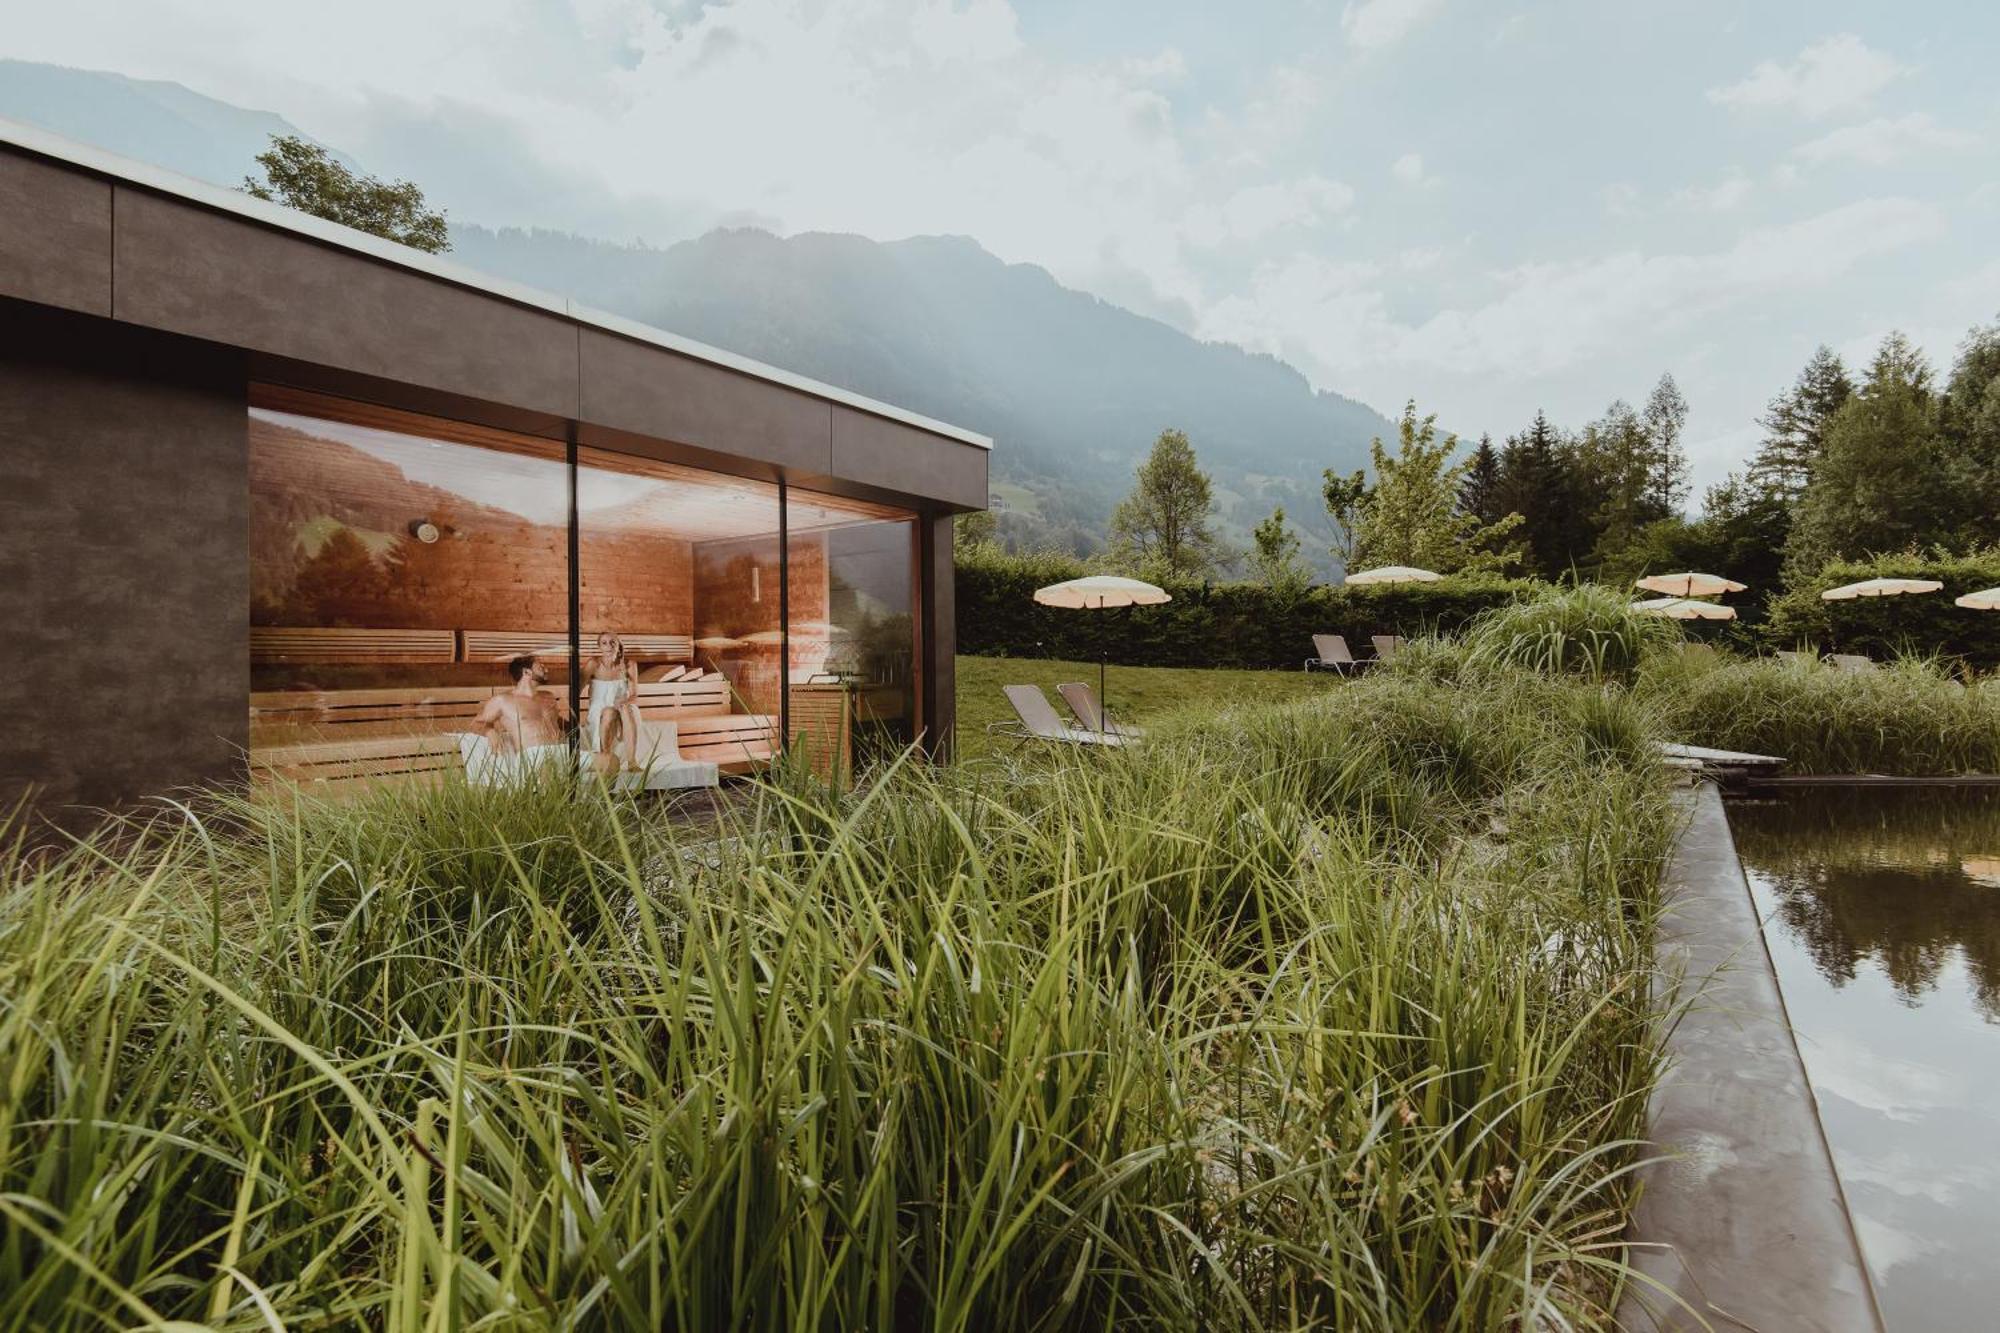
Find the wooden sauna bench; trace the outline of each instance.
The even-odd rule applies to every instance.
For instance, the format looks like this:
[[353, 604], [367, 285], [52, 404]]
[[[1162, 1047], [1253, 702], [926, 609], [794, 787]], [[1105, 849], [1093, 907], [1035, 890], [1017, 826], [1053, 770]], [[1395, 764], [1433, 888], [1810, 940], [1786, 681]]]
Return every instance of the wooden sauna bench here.
[[[461, 763], [458, 736], [489, 699], [509, 686], [442, 686], [314, 691], [254, 692], [250, 704], [250, 765], [255, 783], [288, 782], [308, 786], [354, 783], [356, 790], [458, 769]], [[642, 719], [675, 722], [681, 757], [716, 763], [724, 773], [745, 773], [764, 767], [776, 751], [777, 719], [769, 715], [732, 712], [728, 682], [719, 679], [640, 683], [635, 697]], [[545, 687], [567, 717], [567, 687]]]

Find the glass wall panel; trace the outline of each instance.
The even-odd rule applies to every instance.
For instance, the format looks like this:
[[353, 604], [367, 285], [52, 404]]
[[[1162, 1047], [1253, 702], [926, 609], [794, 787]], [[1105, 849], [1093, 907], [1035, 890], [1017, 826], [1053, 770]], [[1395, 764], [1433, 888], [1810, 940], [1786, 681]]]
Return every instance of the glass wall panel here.
[[[680, 758], [720, 762], [734, 769], [754, 767], [770, 757], [778, 738], [783, 674], [781, 506], [775, 485], [588, 448], [579, 450], [578, 491], [580, 610], [588, 707], [584, 744], [604, 752], [604, 714], [630, 699], [615, 733], [622, 743], [638, 735], [653, 755], [669, 733]], [[638, 762], [639, 744], [628, 744], [622, 762]], [[607, 632], [617, 636], [617, 646], [601, 640]]]
[[559, 714], [532, 709], [530, 743], [542, 740], [543, 721], [561, 731], [568, 661], [568, 472], [561, 444], [285, 390], [258, 387], [249, 414], [252, 757], [275, 766], [309, 766], [334, 754], [385, 774], [456, 764], [447, 742], [398, 754], [388, 739], [463, 731], [493, 694], [514, 689], [511, 661], [532, 655]]
[[804, 746], [820, 771], [847, 770], [894, 755], [919, 735], [915, 516], [900, 509], [791, 488], [787, 491], [792, 652], [789, 712], [794, 743]]

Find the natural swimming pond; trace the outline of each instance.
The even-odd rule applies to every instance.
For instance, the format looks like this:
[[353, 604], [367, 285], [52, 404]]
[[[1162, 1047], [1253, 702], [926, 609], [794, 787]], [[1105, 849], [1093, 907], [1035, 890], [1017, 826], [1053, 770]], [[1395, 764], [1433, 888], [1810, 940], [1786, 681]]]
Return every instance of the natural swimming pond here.
[[2000, 1264], [1993, 1255], [2000, 1232], [2000, 945], [2000, 791], [1944, 788], [1815, 789], [1730, 806], [1730, 819], [1838, 1169], [1889, 1326], [1898, 1333], [1996, 1327], [2000, 1316]]

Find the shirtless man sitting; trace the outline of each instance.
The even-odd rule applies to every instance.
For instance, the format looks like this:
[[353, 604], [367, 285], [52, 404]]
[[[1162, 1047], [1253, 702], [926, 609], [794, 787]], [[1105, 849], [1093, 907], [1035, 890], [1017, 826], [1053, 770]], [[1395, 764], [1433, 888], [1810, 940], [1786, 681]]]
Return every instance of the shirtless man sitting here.
[[508, 661], [508, 671], [514, 682], [513, 690], [491, 697], [470, 724], [470, 729], [485, 736], [495, 756], [511, 755], [542, 746], [560, 744], [563, 740], [561, 717], [556, 700], [537, 689], [548, 680], [547, 670], [535, 655], [519, 655]]

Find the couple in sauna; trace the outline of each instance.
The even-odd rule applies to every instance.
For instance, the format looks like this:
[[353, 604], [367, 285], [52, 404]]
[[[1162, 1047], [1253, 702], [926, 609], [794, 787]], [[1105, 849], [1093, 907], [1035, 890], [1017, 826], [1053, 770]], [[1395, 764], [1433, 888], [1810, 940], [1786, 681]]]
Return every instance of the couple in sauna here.
[[[635, 756], [641, 728], [636, 701], [637, 668], [617, 634], [607, 630], [598, 636], [596, 654], [583, 660], [584, 677], [589, 687], [589, 705], [583, 736], [583, 760], [588, 769], [606, 777], [642, 769]], [[541, 691], [549, 676], [540, 656], [530, 653], [511, 657], [507, 666], [514, 688], [490, 698], [471, 724], [468, 732], [482, 738], [494, 758], [505, 761], [531, 760], [567, 751], [562, 716], [556, 698]]]

